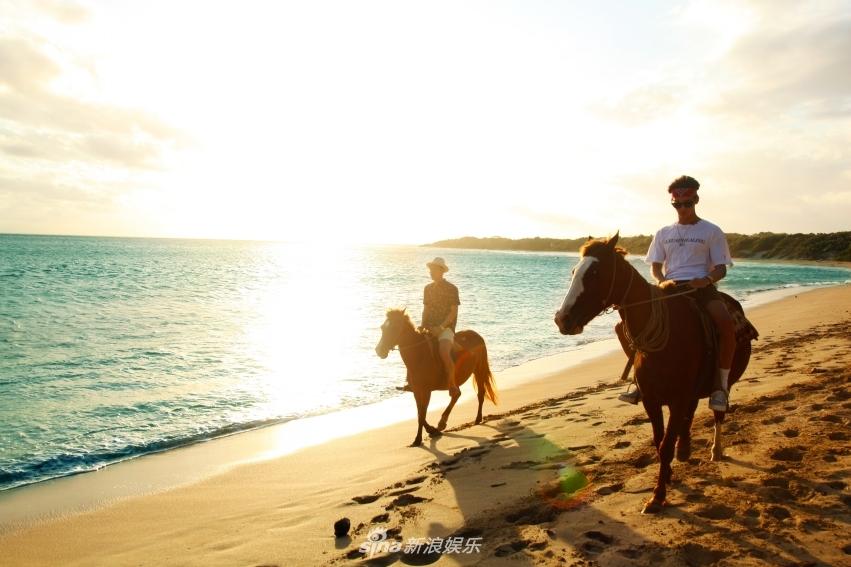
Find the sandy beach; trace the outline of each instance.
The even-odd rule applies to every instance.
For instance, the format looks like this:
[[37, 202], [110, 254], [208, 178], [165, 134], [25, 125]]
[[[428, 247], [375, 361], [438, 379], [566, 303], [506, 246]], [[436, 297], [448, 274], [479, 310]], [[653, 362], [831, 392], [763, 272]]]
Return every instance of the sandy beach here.
[[[657, 463], [643, 409], [616, 400], [624, 385], [617, 381], [626, 358], [620, 352], [603, 355], [566, 370], [555, 361], [527, 365], [510, 376], [496, 375], [500, 405], [485, 404], [485, 423], [475, 426], [472, 385], [466, 384], [444, 435], [417, 448], [407, 448], [415, 433], [413, 399], [407, 421], [319, 444], [281, 457], [242, 465], [183, 486], [117, 501], [93, 511], [41, 522], [0, 535], [0, 562], [5, 565], [353, 565], [425, 564], [476, 565], [843, 565], [851, 563], [851, 434], [851, 285], [811, 290], [750, 309], [747, 314], [761, 333], [748, 371], [733, 391], [725, 430], [726, 460], [710, 462], [711, 414], [702, 401], [694, 422], [692, 459], [674, 463], [674, 480], [665, 510], [656, 517], [639, 513], [656, 480]], [[367, 560], [358, 550], [375, 527], [387, 528], [388, 541], [454, 539], [474, 546], [440, 554], [379, 553]], [[352, 522], [348, 538], [334, 538], [332, 524], [344, 516]], [[433, 396], [431, 418], [435, 422], [448, 398], [443, 393]]]

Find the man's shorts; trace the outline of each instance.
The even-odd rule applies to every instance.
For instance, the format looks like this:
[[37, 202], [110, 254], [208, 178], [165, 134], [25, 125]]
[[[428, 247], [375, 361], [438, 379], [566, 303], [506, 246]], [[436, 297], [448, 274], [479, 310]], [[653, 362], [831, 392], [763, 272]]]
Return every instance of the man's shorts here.
[[450, 328], [446, 328], [438, 335], [438, 341], [447, 340], [451, 342], [454, 341], [454, 337], [455, 335], [454, 331]]
[[[695, 299], [701, 307], [705, 308], [708, 303], [716, 300], [723, 301], [715, 285], [708, 285], [702, 288], [697, 288], [689, 296]], [[677, 281], [677, 285], [687, 285], [689, 281]]]

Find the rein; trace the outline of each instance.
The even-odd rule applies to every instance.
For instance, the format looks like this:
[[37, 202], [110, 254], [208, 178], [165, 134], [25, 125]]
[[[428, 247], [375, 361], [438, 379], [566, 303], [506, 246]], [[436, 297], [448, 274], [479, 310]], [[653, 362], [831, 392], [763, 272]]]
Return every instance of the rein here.
[[[668, 342], [670, 334], [670, 327], [668, 323], [668, 308], [665, 300], [675, 297], [694, 293], [695, 289], [691, 289], [673, 294], [664, 294], [657, 286], [650, 286], [650, 299], [623, 305], [631, 289], [635, 274], [635, 269], [630, 270], [630, 278], [626, 290], [622, 296], [620, 304], [613, 304], [609, 302], [614, 289], [617, 272], [617, 256], [613, 263], [613, 275], [608, 296], [604, 302], [603, 313], [607, 310], [611, 304], [612, 312], [616, 309], [625, 323], [623, 328], [625, 337], [634, 351], [639, 351], [643, 353], [657, 352], [663, 350]], [[650, 304], [650, 316], [643, 329], [636, 336], [630, 332], [626, 310], [633, 307], [644, 304]]]
[[420, 335], [420, 340], [412, 344], [402, 346], [404, 345], [398, 344], [390, 350], [398, 349], [401, 353], [401, 351], [415, 347], [420, 345], [420, 344], [429, 340], [429, 337]]

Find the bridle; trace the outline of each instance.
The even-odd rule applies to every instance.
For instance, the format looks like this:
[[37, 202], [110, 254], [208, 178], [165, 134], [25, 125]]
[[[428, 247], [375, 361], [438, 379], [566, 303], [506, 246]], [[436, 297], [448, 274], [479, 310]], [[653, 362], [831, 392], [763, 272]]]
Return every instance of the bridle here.
[[[611, 301], [617, 276], [617, 252], [613, 251], [613, 272], [609, 290], [606, 297], [602, 302], [601, 309], [597, 316], [604, 313], [608, 314], [616, 310], [620, 311], [626, 308], [622, 306], [616, 308], [614, 307], [622, 305], [631, 290], [635, 274], [635, 270], [630, 270], [630, 276], [626, 290], [622, 296], [621, 301], [616, 303]], [[611, 306], [611, 311], [609, 308]]]
[[608, 294], [602, 303], [602, 308], [598, 315], [603, 313], [607, 314], [616, 311], [621, 312], [636, 306], [655, 302], [667, 300], [674, 297], [691, 294], [697, 291], [693, 288], [679, 292], [653, 297], [650, 299], [623, 305], [631, 289], [635, 274], [635, 270], [630, 270], [630, 278], [626, 290], [618, 303], [610, 302], [611, 296], [613, 292], [617, 275], [617, 252], [613, 252], [613, 274]]

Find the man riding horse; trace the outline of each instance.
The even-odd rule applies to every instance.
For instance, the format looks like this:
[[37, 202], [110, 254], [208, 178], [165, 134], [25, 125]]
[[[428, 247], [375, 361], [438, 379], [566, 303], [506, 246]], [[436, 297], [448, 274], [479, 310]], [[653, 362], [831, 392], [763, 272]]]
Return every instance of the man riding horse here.
[[[711, 316], [719, 332], [719, 367], [713, 386], [714, 390], [709, 398], [709, 407], [716, 411], [727, 411], [729, 386], [728, 382], [736, 343], [734, 323], [714, 284], [726, 276], [727, 266], [733, 265], [725, 235], [718, 226], [697, 216], [695, 207], [699, 201], [698, 190], [701, 184], [691, 176], [681, 176], [671, 183], [668, 190], [671, 196], [671, 204], [677, 211], [678, 221], [659, 230], [654, 236], [644, 262], [652, 264], [652, 274], [658, 285], [663, 289], [675, 286], [686, 286], [694, 290], [691, 295]], [[635, 390], [621, 395], [620, 399], [635, 404], [640, 400], [640, 392]]]
[[[460, 394], [455, 377], [455, 364], [452, 358], [458, 312], [458, 307], [460, 303], [458, 288], [444, 278], [445, 274], [449, 269], [444, 259], [436, 256], [433, 261], [427, 263], [432, 282], [425, 286], [423, 296], [423, 306], [421, 327], [428, 330], [438, 341], [438, 352], [446, 373], [449, 394], [453, 397]], [[410, 384], [407, 383], [401, 390], [410, 390]]]

